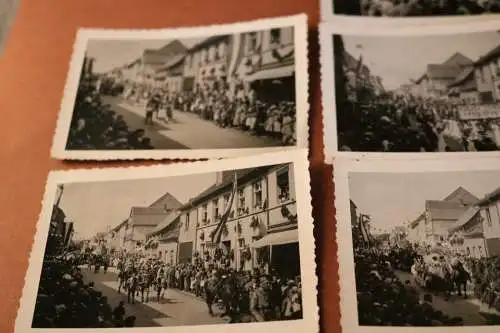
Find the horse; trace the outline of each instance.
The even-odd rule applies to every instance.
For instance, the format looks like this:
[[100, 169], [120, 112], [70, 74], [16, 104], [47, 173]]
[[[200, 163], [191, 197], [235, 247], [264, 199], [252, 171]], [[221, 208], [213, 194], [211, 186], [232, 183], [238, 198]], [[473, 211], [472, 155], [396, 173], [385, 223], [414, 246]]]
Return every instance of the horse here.
[[464, 298], [467, 298], [467, 282], [472, 281], [470, 273], [466, 270], [461, 262], [457, 261], [455, 264], [451, 265], [452, 269], [451, 274], [451, 280], [453, 285], [453, 289], [457, 291], [459, 296], [462, 296], [462, 289], [464, 294]]

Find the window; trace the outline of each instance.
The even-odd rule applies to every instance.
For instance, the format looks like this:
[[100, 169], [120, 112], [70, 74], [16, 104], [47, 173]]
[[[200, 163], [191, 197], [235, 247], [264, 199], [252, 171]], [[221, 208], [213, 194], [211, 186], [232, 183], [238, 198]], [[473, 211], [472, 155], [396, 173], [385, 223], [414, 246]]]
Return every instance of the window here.
[[225, 194], [223, 198], [224, 208], [224, 210], [226, 210], [229, 203], [230, 198], [230, 194]]
[[208, 217], [208, 209], [207, 204], [203, 204], [202, 207], [202, 221], [203, 223], [207, 223]]
[[492, 225], [492, 221], [490, 207], [487, 207], [485, 210], [487, 223], [490, 228]]
[[252, 33], [248, 33], [247, 37], [248, 39], [248, 45], [247, 43], [248, 50], [247, 48], [248, 53], [253, 53], [257, 48], [257, 33], [255, 32], [250, 32]]
[[244, 238], [240, 238], [238, 241], [239, 244], [239, 248], [241, 248], [245, 247], [245, 240]]
[[252, 184], [253, 196], [253, 202], [254, 208], [261, 208], [262, 206], [262, 185], [261, 181], [259, 181]]
[[186, 59], [185, 63], [186, 63], [188, 68], [192, 67], [192, 58], [189, 54], [187, 57], [186, 55]]
[[277, 28], [270, 30], [270, 44], [273, 45], [277, 45], [281, 44], [281, 29]]
[[201, 53], [201, 62], [204, 64], [208, 62], [208, 54], [206, 49], [203, 49]]
[[479, 257], [483, 257], [484, 255], [483, 256], [483, 251], [482, 246], [478, 246], [478, 255]]
[[279, 170], [277, 173], [277, 178], [278, 198], [278, 202], [284, 202], [290, 199], [290, 191], [289, 176], [289, 172], [288, 168], [284, 168], [286, 169]]
[[185, 222], [184, 227], [185, 225], [185, 230], [188, 230], [189, 229], [190, 217], [189, 213], [187, 213], [185, 217]]
[[208, 60], [209, 62], [213, 62], [215, 60], [217, 56], [216, 54], [216, 50], [215, 46], [211, 46], [209, 49], [208, 56]]
[[214, 221], [218, 219], [219, 215], [219, 200], [218, 198], [214, 200], [213, 199], [212, 205], [213, 203], [213, 217]]
[[226, 44], [224, 43], [220, 43], [218, 48], [217, 57], [219, 59], [223, 59], [225, 56], [226, 48]]
[[245, 200], [245, 196], [244, 189], [239, 189], [238, 192], [238, 210], [243, 210], [247, 207], [245, 207], [246, 203]]

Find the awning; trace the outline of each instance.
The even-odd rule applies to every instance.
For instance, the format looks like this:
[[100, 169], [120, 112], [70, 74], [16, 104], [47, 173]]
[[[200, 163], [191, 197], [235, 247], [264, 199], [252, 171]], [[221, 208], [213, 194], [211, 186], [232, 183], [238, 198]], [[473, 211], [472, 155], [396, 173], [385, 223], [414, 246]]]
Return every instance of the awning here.
[[290, 230], [268, 234], [262, 238], [252, 243], [251, 242], [251, 247], [255, 248], [259, 248], [265, 246], [269, 246], [269, 245], [273, 246], [286, 244], [298, 242], [298, 228]]
[[273, 79], [277, 79], [285, 77], [293, 76], [295, 71], [295, 67], [294, 65], [290, 65], [288, 66], [280, 67], [269, 69], [261, 70], [254, 73], [246, 77], [245, 80], [249, 81], [253, 81]]

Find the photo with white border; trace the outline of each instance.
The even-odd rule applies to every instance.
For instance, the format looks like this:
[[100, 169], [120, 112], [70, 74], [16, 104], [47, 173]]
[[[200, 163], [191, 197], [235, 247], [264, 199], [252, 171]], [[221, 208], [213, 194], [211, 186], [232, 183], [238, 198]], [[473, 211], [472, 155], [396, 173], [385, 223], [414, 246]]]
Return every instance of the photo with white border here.
[[[485, 6], [481, 8], [481, 4], [475, 8], [469, 10], [458, 2], [450, 3], [441, 2], [441, 8], [439, 8], [440, 4], [429, 2], [421, 4], [409, 1], [404, 3], [395, 4], [395, 1], [367, 1], [357, 0], [353, 1], [345, 0], [320, 0], [321, 17], [323, 21], [327, 21], [347, 19], [352, 19], [357, 20], [359, 24], [371, 23], [397, 25], [414, 24], [454, 24], [467, 22], [475, 20], [494, 20], [499, 14], [492, 10], [485, 7], [495, 2], [483, 2]], [[473, 0], [466, 0], [470, 3], [480, 3]], [[365, 10], [361, 10], [361, 6], [365, 6]], [[423, 9], [427, 5], [427, 10]], [[434, 6], [433, 10], [429, 6]]]
[[125, 159], [189, 159], [233, 157], [287, 149], [308, 148], [308, 80], [307, 15], [298, 15], [230, 24], [182, 28], [140, 30], [80, 28], [77, 33], [52, 148], [52, 156], [59, 159], [96, 160]]
[[227, 332], [254, 332], [258, 330], [315, 332], [319, 330], [317, 299], [317, 286], [309, 173], [306, 149], [215, 161], [195, 162], [162, 166], [53, 171], [49, 175], [14, 332], [88, 332], [92, 329], [102, 329], [108, 332], [121, 332], [124, 327], [141, 332], [159, 332], [167, 326], [170, 332], [207, 332], [223, 330]]
[[430, 157], [458, 155], [468, 157], [481, 155], [497, 156], [500, 145], [500, 133], [498, 127], [500, 116], [500, 91], [496, 84], [498, 79], [496, 68], [500, 38], [498, 22], [488, 21], [454, 25], [395, 27], [372, 24], [369, 29], [351, 22], [341, 24], [325, 23], [320, 25], [322, 94], [325, 152], [327, 162], [333, 156], [392, 156], [426, 158]]
[[496, 332], [500, 323], [500, 301], [497, 281], [499, 272], [496, 265], [500, 257], [500, 158], [485, 158], [465, 159], [453, 157], [438, 160], [390, 159], [366, 158], [358, 160], [342, 157], [336, 159], [333, 177], [335, 181], [335, 199], [340, 286], [341, 325], [343, 332], [386, 332], [389, 325], [401, 332], [447, 331], [460, 332]]

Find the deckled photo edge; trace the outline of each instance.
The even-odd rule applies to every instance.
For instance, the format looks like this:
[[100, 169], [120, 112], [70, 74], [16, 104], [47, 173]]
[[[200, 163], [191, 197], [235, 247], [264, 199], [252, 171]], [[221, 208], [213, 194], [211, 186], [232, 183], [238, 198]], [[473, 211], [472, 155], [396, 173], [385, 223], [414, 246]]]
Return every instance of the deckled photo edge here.
[[320, 89], [322, 108], [322, 121], [323, 133], [324, 153], [325, 163], [329, 164], [332, 162], [331, 157], [334, 156], [337, 150], [337, 137], [336, 114], [335, 99], [336, 101], [335, 90], [335, 82], [333, 48], [333, 35], [329, 27], [328, 23], [321, 22], [319, 26], [319, 37], [320, 67], [320, 75], [321, 89]]
[[[467, 34], [500, 30], [500, 23], [496, 18], [500, 17], [492, 14], [488, 19], [474, 19], [466, 20], [460, 24], [445, 24], [437, 20], [431, 24], [424, 18], [422, 23], [426, 26], [407, 24], [403, 27], [390, 24], [385, 24], [381, 21], [368, 22], [364, 25], [358, 22], [364, 18], [354, 17], [340, 17], [334, 21], [320, 22], [320, 66], [323, 119], [325, 154], [325, 164], [334, 161], [335, 157], [363, 158], [368, 156], [372, 158], [413, 159], [455, 158], [500, 157], [500, 151], [448, 152], [377, 152], [355, 151], [343, 151], [339, 150], [337, 122], [337, 115], [335, 81], [335, 61], [333, 37], [336, 35], [385, 37], [424, 36], [442, 36], [458, 34]], [[328, 98], [328, 91], [332, 94], [333, 98]]]
[[[352, 234], [349, 223], [351, 216], [349, 204], [351, 199], [349, 178], [351, 173], [384, 173], [389, 174], [422, 173], [482, 171], [500, 171], [500, 157], [491, 158], [479, 157], [464, 159], [456, 156], [448, 159], [424, 159], [424, 160], [389, 158], [381, 159], [368, 156], [366, 158], [338, 157], [334, 159], [333, 178], [335, 184], [334, 205], [336, 212], [337, 229], [336, 238], [338, 249], [337, 256], [339, 264], [340, 307], [341, 317], [340, 322], [343, 332], [350, 333], [364, 332], [386, 333], [389, 328], [385, 326], [360, 326], [358, 322], [358, 315], [354, 268], [354, 258]], [[479, 329], [485, 332], [492, 333], [498, 331], [498, 325], [484, 326], [474, 326], [437, 326], [433, 327], [417, 326], [411, 327], [399, 326], [394, 329], [409, 333], [419, 333], [438, 330], [448, 332], [458, 331], [474, 333]]]
[[[94, 28], [81, 28], [77, 30], [70, 58], [55, 129], [51, 150], [51, 157], [63, 160], [119, 160], [149, 159], [206, 158], [225, 158], [242, 156], [267, 152], [309, 147], [309, 95], [308, 20], [308, 14], [301, 13], [294, 15], [271, 18], [265, 18], [242, 22], [202, 26], [178, 27], [159, 29], [126, 29]], [[263, 148], [258, 147], [248, 148], [195, 149], [139, 150], [66, 150], [66, 142], [68, 138], [76, 96], [88, 41], [93, 38], [112, 38], [125, 39], [138, 38], [153, 39], [175, 37], [193, 38], [199, 36], [238, 33], [262, 29], [269, 29], [293, 25], [294, 31], [295, 77], [300, 79], [295, 79], [296, 124], [295, 122], [296, 142], [294, 146], [271, 147]]]
[[[262, 328], [285, 332], [289, 330], [304, 330], [311, 331], [319, 329], [319, 320], [317, 300], [317, 283], [312, 208], [310, 191], [299, 191], [304, 186], [310, 186], [310, 178], [308, 168], [308, 149], [297, 149], [292, 151], [262, 154], [230, 159], [188, 162], [180, 164], [100, 168], [50, 171], [46, 181], [41, 210], [37, 221], [35, 235], [29, 257], [24, 283], [14, 326], [14, 332], [41, 332], [46, 330], [31, 327], [46, 244], [52, 211], [51, 207], [55, 199], [58, 185], [72, 183], [87, 183], [179, 177], [229, 170], [244, 169], [250, 167], [262, 167], [269, 165], [292, 163], [293, 167], [297, 209], [300, 221], [298, 225], [301, 281], [303, 281], [302, 289], [303, 315], [302, 319], [287, 321], [270, 321], [263, 323], [245, 323], [229, 325], [217, 324], [174, 326], [168, 328], [174, 332], [184, 332], [193, 330], [217, 332], [223, 327], [227, 330], [236, 330], [249, 333]], [[145, 332], [158, 332], [165, 327], [136, 327], [131, 330]], [[89, 332], [86, 328], [71, 329], [67, 328], [53, 328], [59, 332]], [[122, 332], [123, 328], [105, 328], [110, 332]]]

